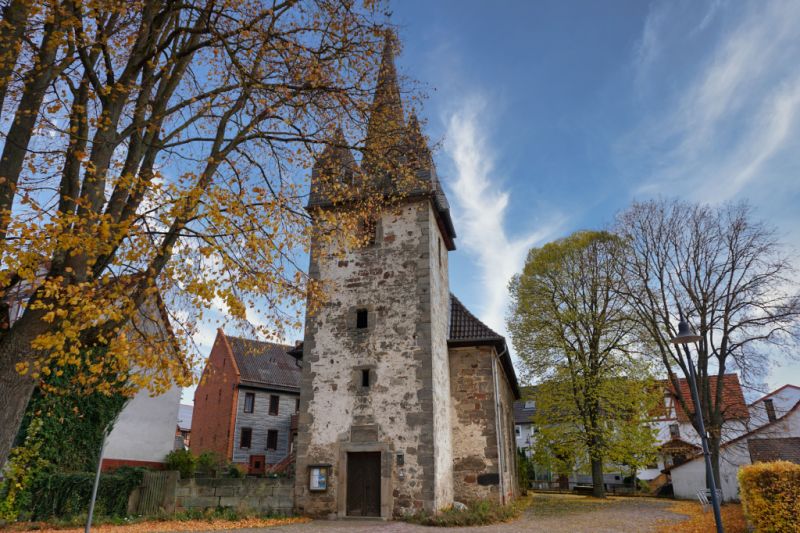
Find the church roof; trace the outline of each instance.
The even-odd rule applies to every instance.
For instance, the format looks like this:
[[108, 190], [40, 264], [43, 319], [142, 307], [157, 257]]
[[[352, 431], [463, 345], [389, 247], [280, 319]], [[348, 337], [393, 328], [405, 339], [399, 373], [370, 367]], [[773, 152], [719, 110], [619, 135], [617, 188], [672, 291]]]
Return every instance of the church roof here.
[[450, 319], [448, 345], [455, 346], [494, 345], [501, 363], [514, 393], [515, 399], [521, 398], [520, 390], [513, 364], [504, 337], [493, 330], [472, 314], [455, 296], [450, 294]]
[[294, 392], [299, 391], [301, 369], [296, 358], [289, 354], [296, 347], [279, 344], [230, 336], [226, 336], [240, 374], [241, 384], [258, 387], [275, 388]]
[[449, 341], [459, 342], [470, 341], [505, 341], [504, 337], [495, 332], [472, 314], [463, 304], [458, 298], [451, 294], [450, 297], [450, 318]]

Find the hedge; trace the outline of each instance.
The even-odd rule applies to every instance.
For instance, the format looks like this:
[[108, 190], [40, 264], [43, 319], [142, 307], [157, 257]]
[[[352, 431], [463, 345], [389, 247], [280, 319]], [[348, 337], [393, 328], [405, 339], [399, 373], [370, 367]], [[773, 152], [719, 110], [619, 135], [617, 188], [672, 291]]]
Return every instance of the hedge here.
[[[52, 518], [68, 518], [87, 513], [95, 474], [86, 472], [64, 473], [42, 474], [35, 479], [30, 488], [30, 508], [22, 510], [33, 520], [46, 520]], [[96, 515], [110, 517], [123, 517], [127, 515], [127, 507], [129, 496], [134, 489], [141, 485], [144, 469], [123, 467], [110, 473], [101, 475], [95, 510]]]
[[758, 463], [742, 467], [738, 474], [740, 489], [740, 495], [746, 517], [758, 533], [779, 533], [800, 531], [800, 465], [785, 461], [776, 462]]

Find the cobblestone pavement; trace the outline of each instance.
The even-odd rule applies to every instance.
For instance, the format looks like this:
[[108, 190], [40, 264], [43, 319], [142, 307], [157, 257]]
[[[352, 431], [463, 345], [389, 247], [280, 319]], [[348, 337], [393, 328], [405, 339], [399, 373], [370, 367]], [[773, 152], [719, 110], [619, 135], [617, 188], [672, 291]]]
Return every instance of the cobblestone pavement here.
[[671, 511], [669, 501], [641, 498], [618, 498], [602, 503], [573, 506], [562, 511], [545, 510], [540, 513], [536, 506], [526, 509], [518, 519], [508, 523], [477, 527], [449, 528], [432, 528], [394, 521], [353, 520], [315, 521], [305, 524], [299, 524], [262, 529], [240, 530], [255, 533], [343, 533], [347, 532], [364, 533], [370, 532], [385, 533], [414, 533], [439, 531], [443, 533], [452, 531], [467, 532], [496, 532], [500, 533], [523, 532], [573, 533], [588, 532], [595, 533], [618, 532], [648, 532], [655, 531], [658, 525], [685, 519], [686, 517]]

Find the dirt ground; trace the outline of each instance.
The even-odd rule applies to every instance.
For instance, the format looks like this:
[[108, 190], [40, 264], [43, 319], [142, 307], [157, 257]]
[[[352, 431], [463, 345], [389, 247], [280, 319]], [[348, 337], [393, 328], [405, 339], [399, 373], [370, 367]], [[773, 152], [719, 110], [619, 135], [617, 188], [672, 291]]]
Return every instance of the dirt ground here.
[[[686, 516], [670, 510], [672, 502], [647, 498], [609, 498], [604, 501], [592, 500], [586, 497], [566, 495], [534, 495], [529, 506], [524, 510], [519, 518], [511, 522], [479, 527], [447, 528], [439, 531], [464, 531], [509, 533], [514, 532], [534, 532], [563, 533], [590, 532], [594, 533], [615, 532], [653, 532], [660, 526], [684, 520]], [[261, 529], [240, 530], [263, 533], [305, 533], [320, 532], [324, 533], [351, 532], [407, 533], [432, 532], [436, 529], [395, 521], [388, 522], [372, 520], [338, 520], [334, 521], [314, 521], [304, 524], [297, 524]]]

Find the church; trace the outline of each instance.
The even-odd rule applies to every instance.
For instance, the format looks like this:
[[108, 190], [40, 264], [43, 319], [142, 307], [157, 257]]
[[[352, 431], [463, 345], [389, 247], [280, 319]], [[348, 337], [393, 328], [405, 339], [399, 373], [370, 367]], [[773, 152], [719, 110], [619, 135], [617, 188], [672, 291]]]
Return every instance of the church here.
[[[391, 40], [386, 39], [367, 134], [367, 145], [379, 129], [388, 125], [402, 129], [406, 148], [415, 150], [416, 174], [422, 185], [376, 214], [368, 244], [335, 254], [333, 248], [316, 242], [311, 246], [309, 275], [334, 287], [322, 307], [307, 317], [303, 345], [295, 478], [295, 503], [299, 513], [329, 518], [369, 516], [387, 519], [421, 511], [436, 512], [459, 502], [488, 499], [507, 504], [518, 495], [513, 407], [520, 391], [505, 339], [480, 321], [449, 291], [448, 254], [455, 249], [455, 234], [445, 193], [438, 179], [428, 145], [415, 116], [406, 117], [400, 95]], [[313, 218], [333, 206], [327, 200], [319, 166], [334, 164], [344, 179], [357, 164], [349, 149], [329, 147], [321, 154], [313, 171], [308, 211]], [[370, 176], [366, 154], [361, 163], [363, 174]]]

